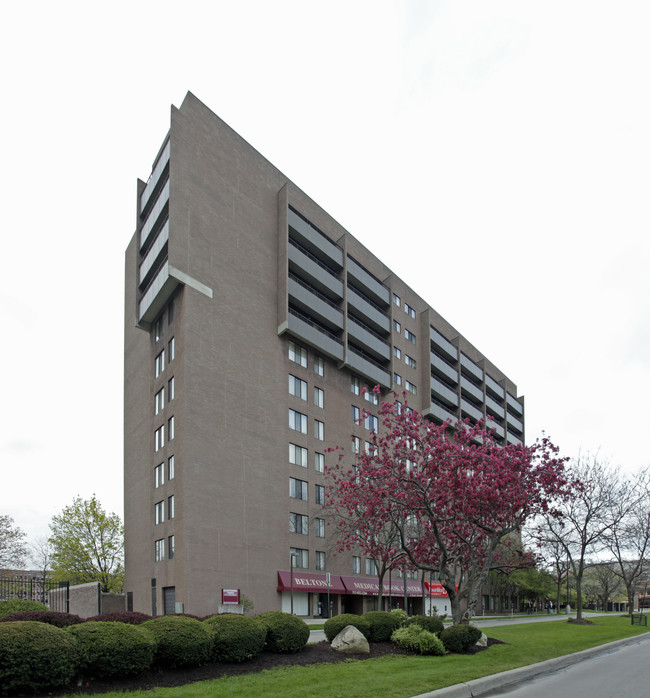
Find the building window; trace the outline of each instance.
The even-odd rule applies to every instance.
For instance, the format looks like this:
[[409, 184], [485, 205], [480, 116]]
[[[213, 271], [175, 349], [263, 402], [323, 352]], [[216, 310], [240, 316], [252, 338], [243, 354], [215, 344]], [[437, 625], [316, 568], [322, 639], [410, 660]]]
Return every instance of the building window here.
[[324, 390], [318, 387], [314, 387], [314, 404], [320, 408], [324, 408]]
[[167, 505], [167, 516], [169, 520], [173, 519], [175, 515], [175, 500], [174, 495], [168, 496]]
[[290, 480], [290, 497], [293, 498], [299, 499], [304, 501], [308, 501], [308, 482], [292, 477]]
[[168, 462], [168, 479], [170, 480], [174, 479], [175, 475], [175, 459], [173, 455], [169, 457]]
[[320, 538], [325, 538], [325, 520], [321, 518], [315, 518], [315, 537]]
[[173, 559], [175, 551], [175, 537], [176, 536], [172, 535], [168, 537], [168, 557], [169, 559]]
[[402, 378], [400, 374], [396, 373], [394, 373], [394, 383], [397, 385], [401, 385], [402, 383]]
[[165, 439], [164, 438], [164, 432], [165, 428], [163, 424], [162, 426], [158, 428], [155, 432], [154, 437], [154, 446], [156, 452], [163, 448]]
[[405, 338], [415, 345], [416, 342], [416, 336], [411, 332], [407, 329], [405, 329], [404, 334]]
[[417, 364], [416, 365], [416, 360], [407, 354], [405, 356], [405, 361], [406, 365], [410, 367], [415, 369]]
[[174, 319], [174, 300], [171, 300], [168, 306], [168, 323], [170, 326]]
[[164, 501], [160, 501], [155, 504], [155, 524], [158, 525], [164, 522], [165, 518], [164, 517]]
[[299, 398], [306, 401], [307, 399], [307, 382], [300, 379], [292, 375], [289, 375], [289, 394], [290, 394]]
[[395, 332], [400, 333], [401, 331], [401, 325], [397, 320], [393, 320], [393, 327], [395, 331]]
[[395, 358], [400, 359], [402, 354], [401, 349], [396, 346], [394, 346], [393, 349], [393, 353], [395, 357]]
[[360, 408], [356, 406], [352, 405], [351, 408], [352, 420], [354, 424], [359, 424], [360, 422]]
[[289, 409], [289, 428], [304, 434], [308, 434], [308, 429], [307, 416], [303, 414], [292, 409]]
[[378, 418], [375, 416], [370, 414], [365, 416], [364, 421], [364, 427], [370, 431], [377, 431], [378, 427]]
[[173, 416], [169, 418], [168, 423], [168, 440], [170, 441], [174, 439], [175, 433], [175, 420], [174, 416]]
[[377, 454], [377, 449], [375, 445], [370, 442], [366, 441], [364, 447], [365, 453], [368, 455], [372, 456], [376, 456]]
[[165, 401], [165, 392], [163, 387], [155, 395], [155, 414], [157, 414], [164, 409]]
[[365, 400], [375, 405], [379, 404], [378, 403], [378, 394], [371, 390], [367, 390], [364, 394]]
[[402, 404], [402, 402], [398, 400], [396, 400], [395, 403], [396, 408], [396, 412], [399, 416], [401, 414]]
[[156, 321], [154, 326], [155, 336], [155, 341], [158, 342], [164, 334], [164, 317], [161, 315]]
[[299, 569], [308, 569], [309, 565], [309, 551], [306, 549], [293, 548], [293, 546], [290, 550], [290, 555], [293, 561], [293, 567]]
[[306, 468], [308, 465], [308, 452], [306, 448], [290, 443], [289, 446], [289, 457], [290, 463], [298, 465]]
[[314, 373], [320, 376], [324, 376], [324, 359], [319, 356], [314, 356], [314, 363], [313, 365]]
[[165, 353], [164, 349], [155, 357], [155, 378], [159, 377], [164, 370], [165, 366]]
[[324, 505], [325, 501], [325, 487], [321, 485], [315, 485], [315, 500], [316, 504]]
[[290, 514], [289, 529], [290, 533], [294, 533], [304, 535], [308, 535], [308, 516], [296, 513], [291, 512]]
[[324, 454], [315, 452], [314, 457], [315, 455], [315, 464], [314, 462], [316, 472], [324, 472]]
[[165, 560], [165, 539], [160, 539], [155, 541], [155, 552], [154, 556], [155, 562], [160, 562]]
[[324, 422], [318, 420], [314, 420], [314, 436], [317, 440], [324, 441]]
[[164, 476], [164, 463], [161, 463], [154, 468], [154, 473], [155, 487], [157, 488], [163, 485], [165, 481]]
[[307, 349], [299, 345], [292, 341], [289, 341], [289, 345], [288, 354], [290, 360], [298, 364], [303, 367], [307, 368]]
[[351, 376], [350, 381], [350, 389], [353, 394], [358, 395], [360, 394], [360, 380], [359, 378], [355, 376]]
[[417, 394], [417, 389], [416, 385], [412, 384], [410, 381], [406, 380], [405, 383], [406, 390], [410, 392], [415, 395]]
[[400, 296], [394, 293], [393, 294], [393, 301], [396, 306], [400, 307], [401, 305], [401, 301]]
[[360, 441], [359, 437], [353, 436], [352, 439], [352, 453], [355, 454], [359, 454], [360, 450]]
[[360, 573], [361, 569], [361, 557], [359, 556], [353, 556], [352, 559], [352, 569], [353, 573]]
[[376, 576], [377, 574], [377, 568], [374, 560], [367, 558], [366, 559], [365, 563], [366, 567], [366, 574]]
[[171, 363], [175, 358], [175, 339], [176, 338], [172, 337], [169, 342], [168, 346], [169, 354], [169, 363]]
[[325, 570], [325, 552], [316, 551], [315, 556], [316, 554], [315, 566], [316, 570], [323, 571]]
[[168, 401], [170, 402], [174, 400], [175, 396], [175, 379], [173, 376], [168, 382]]
[[409, 304], [405, 303], [404, 305], [404, 309], [405, 311], [411, 318], [415, 319], [416, 317], [416, 312], [414, 308], [412, 308]]

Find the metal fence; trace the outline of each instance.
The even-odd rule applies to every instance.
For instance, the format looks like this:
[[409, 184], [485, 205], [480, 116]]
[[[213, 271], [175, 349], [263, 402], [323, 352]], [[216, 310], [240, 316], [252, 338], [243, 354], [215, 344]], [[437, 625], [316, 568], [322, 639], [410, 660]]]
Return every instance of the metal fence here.
[[[0, 601], [14, 599], [20, 599], [36, 601], [44, 603], [50, 610], [69, 613], [69, 582], [60, 582], [42, 577], [14, 576], [16, 577], [0, 577]], [[64, 593], [53, 594], [50, 599], [50, 590], [65, 589]]]

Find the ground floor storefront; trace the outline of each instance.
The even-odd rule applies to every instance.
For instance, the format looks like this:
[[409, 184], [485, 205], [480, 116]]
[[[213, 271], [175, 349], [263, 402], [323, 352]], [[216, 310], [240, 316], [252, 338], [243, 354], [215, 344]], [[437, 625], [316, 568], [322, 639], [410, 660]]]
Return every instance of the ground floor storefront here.
[[448, 596], [439, 582], [422, 582], [415, 580], [406, 580], [406, 591], [403, 579], [385, 578], [382, 585], [382, 609], [379, 608], [379, 583], [376, 577], [358, 577], [298, 572], [278, 571], [278, 584], [277, 589], [281, 596], [281, 605], [282, 611], [306, 617], [318, 617], [325, 618], [344, 613], [362, 614], [369, 611], [377, 610], [406, 609], [410, 615], [423, 614], [428, 615], [449, 613], [451, 609]]

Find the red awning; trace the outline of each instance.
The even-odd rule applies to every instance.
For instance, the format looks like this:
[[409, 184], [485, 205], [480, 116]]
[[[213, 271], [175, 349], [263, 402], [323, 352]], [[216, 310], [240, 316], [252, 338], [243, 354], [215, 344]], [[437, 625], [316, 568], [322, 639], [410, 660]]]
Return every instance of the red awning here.
[[[348, 594], [359, 595], [378, 595], [379, 587], [377, 578], [349, 577], [341, 577]], [[382, 586], [384, 596], [389, 596], [403, 597], [404, 593], [404, 580], [394, 578], [389, 581], [388, 574], [384, 578]], [[421, 583], [416, 580], [407, 580], [407, 595], [410, 597], [418, 597], [422, 596], [422, 590]]]
[[[295, 593], [301, 591], [327, 593], [328, 589], [327, 578], [326, 574], [299, 573], [294, 571], [293, 576], [293, 589]], [[291, 591], [291, 575], [290, 571], [278, 571], [278, 591]], [[339, 575], [336, 575], [330, 574], [329, 593], [344, 594], [347, 593]]]

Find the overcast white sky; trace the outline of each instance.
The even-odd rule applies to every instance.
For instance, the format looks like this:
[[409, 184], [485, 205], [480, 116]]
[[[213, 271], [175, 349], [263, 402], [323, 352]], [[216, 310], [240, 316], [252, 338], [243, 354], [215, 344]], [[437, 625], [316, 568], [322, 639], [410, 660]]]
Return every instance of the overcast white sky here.
[[0, 9], [0, 105], [3, 272], [0, 276], [0, 360], [3, 371], [0, 430], [0, 514], [10, 514], [31, 538], [48, 534], [48, 521], [77, 495], [97, 495], [108, 510], [122, 512], [123, 253], [135, 227], [136, 177], [146, 179], [169, 124], [169, 110], [191, 90], [388, 265], [517, 383], [526, 400], [528, 441], [546, 431], [567, 456], [597, 450], [630, 471], [650, 462], [646, 424], [650, 385], [649, 193], [650, 189], [650, 2], [493, 0], [276, 2], [140, 1], [103, 3], [38, 1], [3, 3]]

